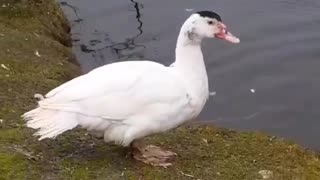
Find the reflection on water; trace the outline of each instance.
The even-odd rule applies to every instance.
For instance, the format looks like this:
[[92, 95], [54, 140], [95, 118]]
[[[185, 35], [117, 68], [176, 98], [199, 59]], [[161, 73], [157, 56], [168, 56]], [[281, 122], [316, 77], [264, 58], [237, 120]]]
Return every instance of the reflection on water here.
[[[109, 37], [108, 33], [100, 33], [96, 30], [92, 33], [98, 37], [100, 37], [104, 36], [102, 41], [98, 39], [94, 39], [90, 40], [88, 44], [80, 44], [80, 50], [84, 53], [90, 53], [92, 57], [95, 61], [105, 61], [105, 57], [103, 52], [104, 52], [108, 49], [114, 54], [118, 57], [116, 58], [119, 59], [125, 60], [131, 58], [130, 53], [131, 55], [130, 51], [132, 51], [138, 48], [145, 48], [145, 46], [144, 45], [140, 45], [135, 43], [135, 39], [139, 37], [143, 32], [142, 25], [143, 27], [143, 23], [140, 18], [141, 18], [141, 9], [143, 9], [143, 5], [140, 3], [133, 0], [130, 0], [132, 3], [129, 8], [129, 11], [133, 11], [137, 14], [135, 15], [138, 26], [137, 24], [137, 27], [138, 33], [135, 35], [131, 37], [126, 38], [124, 41], [120, 42], [115, 42]], [[61, 2], [60, 4], [63, 6], [71, 8], [77, 18], [77, 19], [72, 22], [80, 23], [84, 20], [79, 17], [78, 9], [67, 2]], [[76, 41], [80, 41], [77, 38]]]
[[77, 23], [79, 23], [83, 21], [83, 19], [81, 19], [79, 15], [78, 8], [71, 5], [67, 2], [63, 1], [59, 3], [61, 4], [60, 5], [64, 7], [67, 7], [71, 9], [72, 12], [73, 10], [75, 17], [76, 15], [76, 19], [74, 20], [73, 21]]
[[[205, 0], [201, 1], [187, 0], [172, 1], [168, 0], [157, 1], [137, 0], [122, 1], [112, 0], [107, 1], [101, 0], [64, 0], [61, 4], [71, 23], [72, 29], [73, 49], [82, 67], [84, 72], [105, 64], [118, 61], [146, 59], [156, 61], [168, 65], [174, 60], [174, 52], [177, 35], [182, 24], [192, 11], [205, 10], [213, 10], [219, 13], [231, 32], [240, 37], [241, 41], [240, 45], [236, 46], [215, 40], [207, 40], [202, 44], [209, 78], [210, 90], [216, 92], [215, 96], [212, 96], [200, 116], [201, 120], [208, 120], [216, 125], [244, 130], [259, 130], [294, 139], [305, 145], [320, 149], [320, 130], [320, 113], [319, 109], [320, 105], [320, 70], [320, 37], [319, 33], [320, 25], [320, 1], [316, 0], [271, 0], [267, 1], [257, 0], [251, 0], [235, 1], [231, 0], [217, 1]], [[250, 90], [255, 88], [255, 94]]]

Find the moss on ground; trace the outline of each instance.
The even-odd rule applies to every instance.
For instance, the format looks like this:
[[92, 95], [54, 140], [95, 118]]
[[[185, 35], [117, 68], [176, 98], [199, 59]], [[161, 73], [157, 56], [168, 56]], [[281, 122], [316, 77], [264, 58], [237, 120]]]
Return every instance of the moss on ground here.
[[32, 130], [25, 128], [20, 116], [24, 112], [35, 107], [34, 94], [39, 93], [45, 94], [48, 90], [80, 74], [79, 67], [74, 64], [70, 50], [70, 38], [68, 34], [69, 27], [60, 10], [52, 0], [2, 0], [0, 4], [0, 119], [0, 179], [122, 179], [258, 179], [262, 179], [261, 170], [274, 173], [269, 179], [320, 179], [320, 168], [319, 155], [284, 140], [257, 133], [241, 133], [219, 128], [200, 126], [183, 127], [168, 133], [147, 138], [148, 142], [165, 147], [178, 153], [178, 157], [174, 166], [167, 169], [151, 167], [134, 161], [129, 157], [126, 149], [112, 144], [106, 144], [102, 141], [94, 138], [81, 131], [68, 132], [54, 140], [46, 140], [39, 143], [32, 135]]

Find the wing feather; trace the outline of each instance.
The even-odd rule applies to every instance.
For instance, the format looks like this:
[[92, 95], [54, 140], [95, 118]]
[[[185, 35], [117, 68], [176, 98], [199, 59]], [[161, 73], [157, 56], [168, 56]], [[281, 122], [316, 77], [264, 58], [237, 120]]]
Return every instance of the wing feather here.
[[110, 64], [96, 69], [84, 75], [74, 79], [54, 89], [47, 94], [45, 99], [42, 103], [43, 107], [47, 104], [48, 108], [53, 107], [57, 109], [63, 109], [71, 112], [82, 113], [91, 116], [106, 117], [104, 118], [116, 120], [119, 119], [124, 119], [154, 104], [161, 103], [171, 105], [169, 104], [185, 96], [186, 92], [183, 85], [179, 83], [179, 82], [169, 68], [157, 63], [144, 61], [131, 62]]

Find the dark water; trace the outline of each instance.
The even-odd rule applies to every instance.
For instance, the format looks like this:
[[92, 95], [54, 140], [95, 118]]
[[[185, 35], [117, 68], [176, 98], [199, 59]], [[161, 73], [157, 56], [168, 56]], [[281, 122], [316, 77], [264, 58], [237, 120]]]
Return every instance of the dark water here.
[[[215, 91], [216, 95], [211, 97], [200, 117], [203, 120], [208, 120], [220, 126], [242, 130], [257, 130], [290, 138], [306, 146], [320, 150], [320, 27], [320, 0], [244, 0], [240, 1], [228, 0], [220, 1], [204, 0], [200, 1], [192, 0], [141, 0], [136, 2], [132, 0], [123, 1], [117, 0], [68, 0], [61, 3], [71, 22], [74, 45], [74, 51], [85, 72], [91, 69], [111, 62], [136, 59], [145, 59], [157, 61], [167, 65], [173, 62], [176, 39], [181, 25], [184, 21], [193, 11], [204, 10], [213, 10], [219, 13], [231, 32], [240, 37], [241, 41], [240, 45], [235, 46], [218, 40], [208, 40], [204, 42], [203, 49], [208, 71], [211, 91]], [[255, 94], [250, 90], [255, 89]]]

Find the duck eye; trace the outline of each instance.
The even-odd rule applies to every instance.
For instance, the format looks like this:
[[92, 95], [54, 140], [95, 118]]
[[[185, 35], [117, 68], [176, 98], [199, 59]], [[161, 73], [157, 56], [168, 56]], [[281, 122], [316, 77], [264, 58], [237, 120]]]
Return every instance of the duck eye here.
[[209, 26], [210, 25], [214, 24], [214, 22], [212, 21], [208, 21]]

